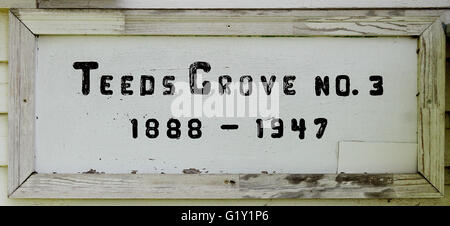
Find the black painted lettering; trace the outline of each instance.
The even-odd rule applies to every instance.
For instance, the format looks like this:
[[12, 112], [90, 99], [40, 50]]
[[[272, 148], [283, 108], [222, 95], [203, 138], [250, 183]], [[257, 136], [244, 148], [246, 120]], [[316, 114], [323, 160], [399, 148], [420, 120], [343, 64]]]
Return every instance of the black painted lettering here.
[[188, 128], [189, 128], [188, 132], [188, 136], [193, 139], [197, 139], [201, 137], [202, 135], [201, 127], [202, 125], [200, 120], [195, 118], [194, 119], [190, 119], [188, 122]]
[[137, 119], [132, 119], [130, 120], [132, 124], [132, 138], [136, 139], [138, 136], [138, 123]]
[[[253, 80], [251, 76], [247, 75], [240, 77], [240, 93], [245, 96], [247, 96], [251, 95], [252, 91], [252, 82]], [[248, 85], [247, 86], [247, 88], [244, 92], [244, 84]]]
[[[143, 96], [148, 95], [152, 95], [154, 92], [154, 87], [155, 81], [153, 76], [147, 75], [143, 75], [141, 76], [141, 80], [140, 95]], [[147, 87], [147, 83], [149, 83], [149, 87]]]
[[285, 95], [295, 95], [296, 93], [296, 91], [290, 88], [294, 87], [293, 86], [293, 83], [290, 81], [293, 81], [297, 78], [294, 76], [290, 76], [290, 75], [288, 76], [284, 76], [283, 81], [283, 88]]
[[265, 76], [261, 76], [261, 81], [263, 84], [263, 86], [267, 95], [270, 95], [274, 84], [276, 80], [276, 78], [273, 74], [270, 78], [270, 80], [268, 84], [266, 77]]
[[149, 138], [154, 138], [158, 137], [159, 133], [158, 126], [159, 128], [159, 122], [155, 119], [148, 119], [146, 122], [146, 136]]
[[113, 76], [109, 75], [102, 75], [100, 81], [100, 90], [101, 94], [106, 95], [112, 95], [113, 93], [113, 91], [108, 89], [106, 89], [110, 87], [110, 83], [107, 81], [109, 81], [113, 80]]
[[163, 91], [163, 95], [174, 95], [175, 91], [175, 88], [173, 84], [168, 81], [174, 81], [175, 79], [175, 77], [173, 76], [164, 76], [163, 79], [163, 86], [169, 89], [167, 89]]
[[327, 76], [326, 75], [322, 81], [322, 78], [319, 76], [318, 75], [315, 79], [315, 90], [316, 96], [320, 96], [323, 90], [324, 95], [327, 96], [329, 95], [329, 77]]
[[[229, 87], [227, 86], [232, 82], [232, 78], [228, 75], [222, 75], [224, 76], [220, 76], [218, 82], [219, 80], [219, 94], [223, 95], [226, 91], [226, 94], [231, 94], [231, 91]], [[224, 84], [224, 80], [225, 78], [226, 82]]]
[[316, 137], [319, 139], [321, 139], [324, 133], [327, 126], [327, 119], [323, 118], [318, 118], [314, 119], [314, 121], [315, 126], [316, 125], [320, 124], [320, 126], [318, 132], [316, 133]]
[[375, 88], [375, 90], [371, 90], [369, 91], [370, 95], [374, 96], [378, 96], [383, 94], [384, 91], [383, 86], [383, 77], [379, 75], [372, 75], [374, 76], [370, 76], [369, 79], [370, 81], [374, 81], [373, 88]]
[[299, 131], [299, 139], [304, 139], [305, 137], [305, 129], [306, 131], [305, 121], [302, 117], [297, 124], [297, 120], [296, 119], [292, 119], [291, 122], [291, 127], [292, 131]]
[[[336, 78], [336, 94], [339, 96], [349, 96], [350, 92], [350, 78], [346, 75], [338, 75]], [[341, 89], [341, 81], [344, 80], [345, 84], [345, 90]]]
[[209, 81], [204, 81], [202, 82], [203, 88], [198, 88], [197, 85], [197, 70], [200, 69], [207, 73], [211, 70], [211, 67], [209, 63], [205, 62], [198, 61], [190, 65], [189, 74], [190, 86], [191, 94], [200, 94], [205, 95], [209, 94], [211, 89], [211, 85]]
[[167, 131], [167, 136], [172, 139], [179, 139], [181, 135], [181, 129], [180, 131], [181, 124], [179, 120], [177, 119], [172, 118], [168, 120], [167, 125], [168, 130]]
[[284, 126], [283, 128], [283, 122], [282, 120], [278, 118], [279, 119], [274, 119], [271, 121], [271, 125], [272, 129], [277, 131], [276, 133], [272, 133], [271, 136], [273, 138], [281, 138], [283, 135]]
[[132, 95], [134, 91], [130, 90], [127, 89], [131, 87], [131, 84], [128, 82], [133, 80], [133, 76], [126, 75], [121, 77], [121, 91], [122, 95]]
[[76, 62], [73, 64], [73, 68], [76, 69], [81, 69], [82, 71], [82, 91], [83, 95], [88, 95], [90, 91], [90, 70], [99, 68], [98, 67], [98, 63], [96, 62]]
[[263, 123], [262, 119], [258, 119], [256, 120], [257, 126], [257, 136], [258, 138], [262, 138], [263, 136]]

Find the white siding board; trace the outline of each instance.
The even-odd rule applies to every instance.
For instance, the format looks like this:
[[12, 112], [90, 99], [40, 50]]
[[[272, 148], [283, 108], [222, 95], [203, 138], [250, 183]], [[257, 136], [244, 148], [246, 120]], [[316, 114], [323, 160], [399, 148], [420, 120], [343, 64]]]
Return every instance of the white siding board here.
[[0, 83], [8, 83], [8, 64], [6, 63], [0, 63]]
[[8, 131], [8, 119], [7, 114], [0, 114], [0, 166], [6, 166], [7, 164], [7, 141], [8, 135], [7, 137]]
[[7, 113], [8, 111], [8, 93], [9, 87], [7, 83], [0, 83], [0, 113]]
[[8, 94], [9, 90], [8, 83], [8, 64], [6, 63], [0, 63], [0, 113], [7, 113], [8, 111]]
[[0, 8], [36, 8], [36, 4], [37, 0], [1, 0], [0, 3]]
[[7, 141], [7, 137], [0, 137], [0, 166], [7, 166], [8, 153], [7, 152], [7, 146], [8, 142]]
[[[8, 16], [8, 11], [6, 10], [0, 9], [0, 62], [7, 62], [8, 60], [8, 38], [9, 30], [8, 21], [9, 23]], [[1, 9], [1, 4], [0, 7]], [[1, 73], [1, 69], [0, 71]]]

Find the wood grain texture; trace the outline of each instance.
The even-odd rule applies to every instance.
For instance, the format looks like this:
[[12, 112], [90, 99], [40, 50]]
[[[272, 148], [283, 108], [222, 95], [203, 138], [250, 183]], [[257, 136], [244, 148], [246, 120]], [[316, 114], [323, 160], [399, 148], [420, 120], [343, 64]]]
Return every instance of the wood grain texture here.
[[211, 175], [202, 174], [190, 175], [182, 175], [170, 174], [164, 175], [146, 174], [34, 174], [11, 196], [15, 198], [59, 198], [136, 199], [160, 198], [169, 199], [234, 199], [238, 198], [255, 199], [280, 199], [303, 198], [429, 198], [443, 197], [420, 174], [345, 174], [331, 175], [315, 174], [311, 175], [297, 174], [255, 174], [239, 175], [235, 174]]
[[418, 35], [444, 12], [440, 10], [426, 10], [420, 14], [417, 10], [354, 10], [350, 11], [340, 10], [315, 11], [309, 10], [179, 10], [55, 10], [22, 9], [12, 11], [20, 20], [36, 34], [103, 34], [107, 35], [116, 34], [143, 35], [212, 35], [275, 36], [324, 36], [328, 35], [345, 36], [405, 36]]
[[10, 48], [12, 53], [9, 60], [10, 84], [9, 115], [8, 119], [9, 129], [9, 170], [8, 193], [9, 195], [26, 180], [34, 170], [34, 89], [34, 83], [36, 59], [35, 60], [36, 46], [35, 37], [14, 15], [10, 14]]
[[[450, 37], [447, 35], [449, 35], [447, 32], [446, 43], [446, 72], [445, 87], [446, 85], [445, 96], [445, 106], [446, 112], [450, 112], [450, 69]], [[450, 22], [447, 26], [446, 24], [447, 30], [450, 26]], [[449, 148], [448, 152], [450, 152], [450, 150]]]
[[446, 129], [445, 132], [445, 159], [444, 157], [445, 161], [445, 166], [448, 167], [450, 166], [450, 129]]
[[36, 8], [37, 5], [36, 0], [4, 0], [0, 1], [0, 8]]
[[[293, 205], [297, 206], [326, 205], [338, 205], [365, 206], [369, 205], [374, 206], [406, 206], [437, 206], [442, 205], [447, 206], [450, 201], [450, 193], [446, 192], [444, 198], [400, 199], [367, 198], [359, 199], [41, 199], [14, 199], [6, 197], [7, 171], [7, 167], [0, 167], [0, 205], [19, 206], [17, 205], [40, 206], [56, 205], [61, 206], [81, 206], [104, 205], [111, 205], [115, 206], [126, 205], [140, 205], [144, 206], [153, 205], [161, 206], [168, 205], [172, 206], [181, 205], [203, 206], [207, 205], [216, 206], [214, 205], [229, 206], [273, 206], [282, 205], [289, 206]], [[445, 190], [450, 192], [450, 185], [446, 185]]]
[[437, 20], [419, 37], [419, 53], [418, 100], [418, 154], [418, 160], [419, 172], [423, 174], [440, 192], [443, 192], [444, 184], [444, 173], [445, 125], [445, 36], [442, 22]]
[[446, 8], [450, 7], [450, 3], [445, 0], [429, 0], [425, 1], [417, 0], [379, 0], [375, 1], [367, 0], [353, 0], [337, 1], [317, 0], [313, 1], [303, 0], [281, 0], [277, 1], [265, 0], [217, 0], [213, 1], [203, 0], [174, 0], [170, 1], [158, 0], [98, 0], [94, 1], [84, 0], [38, 0], [38, 7], [41, 8], [166, 8], [175, 9], [179, 8], [188, 9], [230, 8], [298, 8], [302, 9], [313, 8], [321, 9], [350, 8]]
[[[450, 167], [446, 167], [445, 170], [445, 185], [449, 185], [450, 183]], [[447, 191], [447, 194], [450, 193], [448, 189]]]
[[[450, 45], [448, 44], [447, 44], [446, 51], [446, 78], [445, 85], [446, 83], [445, 100], [445, 107], [447, 112], [449, 112], [450, 110], [450, 88], [448, 88], [446, 87], [450, 87]], [[450, 39], [448, 36], [445, 43], [450, 43]]]

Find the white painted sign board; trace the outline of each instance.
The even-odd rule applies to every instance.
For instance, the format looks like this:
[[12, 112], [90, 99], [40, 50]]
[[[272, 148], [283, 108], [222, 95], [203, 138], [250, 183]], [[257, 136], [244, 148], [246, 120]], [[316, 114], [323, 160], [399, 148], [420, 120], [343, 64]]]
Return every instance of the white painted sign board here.
[[[339, 161], [363, 162], [375, 155], [396, 165], [390, 173], [417, 172], [416, 160], [417, 126], [417, 39], [409, 38], [264, 37], [173, 37], [131, 36], [49, 36], [41, 35], [38, 39], [36, 89], [36, 172], [41, 173], [78, 173], [89, 172], [122, 173], [162, 173], [171, 174], [194, 173], [337, 173], [338, 169], [350, 169], [339, 165]], [[348, 155], [354, 150], [339, 150], [342, 142], [382, 143], [378, 154], [372, 147], [369, 154]], [[365, 169], [363, 163], [351, 168], [352, 172], [389, 172], [389, 166], [380, 162]], [[341, 151], [345, 152], [347, 159], [338, 156]]]

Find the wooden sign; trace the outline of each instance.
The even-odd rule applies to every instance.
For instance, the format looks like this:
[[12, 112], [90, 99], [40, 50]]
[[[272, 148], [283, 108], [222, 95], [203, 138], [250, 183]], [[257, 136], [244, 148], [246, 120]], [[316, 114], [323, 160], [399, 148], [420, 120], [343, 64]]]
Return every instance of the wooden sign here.
[[[283, 173], [337, 173], [338, 143], [344, 141], [378, 143], [404, 143], [399, 148], [378, 152], [388, 159], [396, 157], [397, 164], [406, 167], [393, 171], [382, 166], [370, 173], [417, 172], [417, 150], [416, 144], [417, 118], [417, 40], [410, 38], [317, 38], [177, 37], [137, 37], [133, 36], [99, 37], [40, 36], [37, 40], [36, 111], [36, 171], [44, 173], [77, 173], [92, 170], [108, 173], [182, 173], [188, 171], [200, 173], [259, 173], [263, 171]], [[363, 166], [358, 173], [368, 172]], [[351, 161], [365, 161], [354, 157]]]
[[[78, 18], [95, 15], [90, 11], [44, 10], [18, 10], [11, 18], [11, 84], [13, 88], [10, 113], [19, 117], [10, 119], [11, 147], [10, 193], [12, 197], [65, 198], [307, 198], [440, 197], [443, 186], [443, 159], [444, 81], [444, 37], [441, 23], [436, 15], [420, 15], [385, 19], [386, 24], [374, 26], [378, 19], [366, 15], [344, 22], [339, 17], [342, 11], [333, 11], [318, 17], [307, 16], [312, 11], [289, 12], [290, 17], [282, 17], [284, 11], [249, 11], [251, 15], [242, 16], [233, 11], [214, 11], [196, 12], [136, 11], [103, 11], [102, 22], [66, 28], [68, 24], [76, 24]], [[327, 20], [327, 29], [322, 25], [297, 22], [301, 16], [305, 20]], [[193, 23], [174, 21], [174, 17], [196, 18]], [[116, 21], [124, 19], [125, 31], [115, 27]], [[374, 17], [389, 13], [381, 10]], [[217, 16], [224, 18], [225, 22], [217, 22]], [[62, 15], [70, 19], [57, 20]]]

